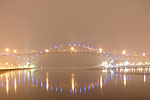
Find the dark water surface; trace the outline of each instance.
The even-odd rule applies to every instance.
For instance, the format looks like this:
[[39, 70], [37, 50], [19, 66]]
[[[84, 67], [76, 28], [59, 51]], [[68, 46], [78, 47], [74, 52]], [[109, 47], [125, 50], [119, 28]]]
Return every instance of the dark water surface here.
[[150, 96], [150, 75], [149, 68], [140, 68], [136, 69], [133, 68], [129, 69], [122, 69], [108, 70], [110, 69], [104, 70], [89, 70], [83, 69], [71, 70], [61, 69], [62, 70], [54, 69], [38, 69], [14, 71], [4, 72], [0, 72], [0, 100], [149, 100]]

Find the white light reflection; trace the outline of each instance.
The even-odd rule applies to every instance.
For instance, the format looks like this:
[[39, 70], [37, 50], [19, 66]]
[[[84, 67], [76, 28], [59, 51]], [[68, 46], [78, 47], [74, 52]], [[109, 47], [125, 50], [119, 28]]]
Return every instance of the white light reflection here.
[[36, 78], [36, 84], [38, 87], [38, 78]]
[[100, 87], [102, 90], [103, 84], [102, 74], [100, 77]]
[[28, 84], [30, 81], [30, 73], [28, 72], [27, 76], [28, 74]]
[[24, 76], [24, 85], [26, 80], [25, 78], [25, 74]]
[[46, 78], [46, 88], [47, 92], [49, 88], [49, 80], [50, 79]]
[[72, 91], [74, 94], [75, 85], [74, 78], [74, 74], [72, 74], [72, 79], [71, 83], [72, 87]]
[[17, 87], [17, 82], [15, 77], [14, 82], [15, 93], [16, 93]]
[[9, 85], [8, 74], [6, 72], [6, 91], [8, 95], [9, 89]]
[[43, 82], [41, 78], [41, 89], [43, 86]]
[[1, 73], [1, 86], [3, 89], [3, 77]]
[[146, 81], [146, 75], [144, 75], [144, 84]]
[[[17, 74], [17, 70], [15, 75], [15, 72], [13, 75], [13, 80], [12, 77], [12, 73], [10, 72], [11, 73], [4, 74], [3, 78], [1, 74], [0, 78], [1, 76], [1, 80], [0, 83], [1, 87], [3, 87], [3, 82], [4, 84], [4, 91], [7, 91], [7, 94], [10, 94], [12, 89], [16, 95], [17, 92], [18, 94], [18, 88], [20, 88], [20, 79], [21, 81], [21, 86], [29, 85], [27, 81], [28, 81], [27, 78], [28, 78], [31, 84], [34, 86], [36, 85], [36, 87], [38, 86], [40, 88], [46, 87], [44, 91], [50, 91], [60, 93], [61, 92], [62, 94], [62, 90], [64, 92], [66, 92], [66, 88], [69, 93], [70, 88], [72, 94], [75, 95], [76, 93], [79, 94], [83, 93], [83, 94], [87, 92], [88, 93], [93, 91], [94, 88], [95, 92], [97, 88], [94, 87], [97, 86], [99, 87], [99, 94], [101, 95], [105, 86], [105, 84], [109, 82], [110, 83], [116, 79], [119, 79], [119, 77], [122, 81], [122, 88], [127, 88], [127, 82], [131, 80], [131, 75], [129, 74], [123, 75], [123, 73], [115, 73], [114, 76], [114, 80], [110, 80], [111, 76], [113, 77], [111, 73], [107, 73], [107, 76], [105, 73], [101, 74], [100, 75], [96, 81], [95, 80], [85, 81], [84, 85], [81, 81], [81, 83], [76, 83], [80, 81], [76, 81], [75, 78], [74, 74], [72, 74], [71, 81], [68, 83], [62, 82], [59, 81], [61, 80], [55, 80], [58, 81], [57, 86], [56, 85], [54, 81], [53, 83], [53, 87], [52, 86], [52, 81], [54, 80], [50, 80], [50, 78], [48, 78], [48, 73], [46, 77], [47, 78], [42, 79], [42, 77], [38, 77], [37, 75], [34, 80], [33, 76], [31, 77], [32, 74], [27, 71], [25, 75], [23, 73], [20, 75]], [[146, 76], [145, 74], [142, 78], [145, 84], [146, 80]], [[132, 69], [130, 67], [129, 71], [134, 69]], [[6, 75], [6, 83], [5, 80], [5, 76]], [[24, 80], [26, 81], [24, 85]], [[80, 86], [78, 85], [76, 84], [80, 84]], [[29, 79], [28, 77], [29, 77], [31, 78]], [[64, 83], [66, 84], [64, 85], [63, 83]], [[120, 79], [119, 81], [121, 82]], [[82, 88], [82, 93], [81, 91]], [[116, 82], [118, 82], [117, 80]], [[107, 85], [109, 85], [108, 83]], [[53, 91], [51, 90], [53, 89]], [[5, 93], [6, 95], [6, 92]]]
[[126, 75], [124, 75], [124, 88], [126, 88]]

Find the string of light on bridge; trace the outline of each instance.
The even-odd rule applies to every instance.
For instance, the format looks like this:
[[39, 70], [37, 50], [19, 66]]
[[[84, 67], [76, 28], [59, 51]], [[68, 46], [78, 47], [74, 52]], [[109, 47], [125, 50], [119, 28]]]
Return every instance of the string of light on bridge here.
[[[127, 50], [123, 50], [121, 55], [117, 57], [113, 58], [111, 53], [104, 52], [102, 48], [97, 48], [93, 46], [91, 46], [84, 44], [78, 44], [74, 43], [74, 44], [69, 43], [66, 47], [65, 45], [63, 46], [62, 44], [58, 45], [54, 45], [54, 47], [51, 47], [44, 50], [39, 51], [37, 50], [32, 50], [28, 52], [19, 52], [15, 49], [16, 50], [11, 50], [8, 48], [5, 49], [5, 52], [1, 52], [0, 55], [1, 56], [9, 56], [16, 57], [18, 59], [26, 61], [31, 61], [33, 60], [40, 55], [54, 53], [74, 53], [72, 54], [77, 53], [94, 53], [98, 55], [103, 55], [108, 57], [110, 61], [111, 60], [117, 60], [121, 58], [131, 56], [131, 54], [129, 54], [125, 51]], [[146, 54], [144, 53], [140, 56], [146, 57]], [[32, 57], [25, 57], [25, 55], [29, 55]]]

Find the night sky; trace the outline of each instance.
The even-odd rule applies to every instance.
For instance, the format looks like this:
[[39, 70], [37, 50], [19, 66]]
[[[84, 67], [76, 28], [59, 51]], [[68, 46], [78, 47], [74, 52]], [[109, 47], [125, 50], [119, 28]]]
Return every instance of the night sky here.
[[50, 47], [50, 45], [58, 44], [63, 43], [61, 44], [72, 43], [83, 43], [92, 45], [96, 45], [97, 47], [101, 47], [105, 49], [119, 50], [126, 49], [129, 51], [150, 52], [150, 44], [149, 46], [150, 40], [150, 0], [0, 0], [0, 48], [2, 49], [7, 47], [10, 48], [14, 48], [21, 49], [19, 48], [36, 49], [41, 49]]

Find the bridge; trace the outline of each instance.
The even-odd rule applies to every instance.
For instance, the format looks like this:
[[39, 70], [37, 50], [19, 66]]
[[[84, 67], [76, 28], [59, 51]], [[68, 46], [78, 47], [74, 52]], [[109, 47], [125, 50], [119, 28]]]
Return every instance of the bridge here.
[[[41, 50], [22, 51], [12, 50], [12, 51], [8, 48], [3, 52], [0, 53], [0, 58], [2, 62], [5, 57], [5, 59], [4, 61], [8, 61], [13, 62], [13, 61], [18, 62], [16, 61], [21, 61], [21, 63], [26, 63], [26, 62], [30, 63], [38, 57], [43, 56], [41, 55], [46, 55], [63, 54], [80, 54], [93, 55], [103, 57], [103, 61], [101, 62], [101, 66], [105, 67], [109, 67], [132, 66], [137, 66], [141, 65], [146, 66], [150, 65], [150, 57], [145, 54], [146, 53], [141, 54], [133, 53], [127, 53], [124, 49], [121, 54], [114, 53], [110, 51], [106, 51], [105, 53], [102, 48], [98, 48], [93, 46], [82, 44], [77, 44], [73, 43], [75, 44], [61, 45], [54, 45], [54, 47], [52, 47], [42, 50]], [[7, 63], [9, 62], [4, 63], [5, 63], [1, 66], [8, 65], [6, 66], [11, 65]], [[9, 59], [13, 59], [14, 60], [9, 60]], [[1, 61], [0, 63], [1, 65]]]

